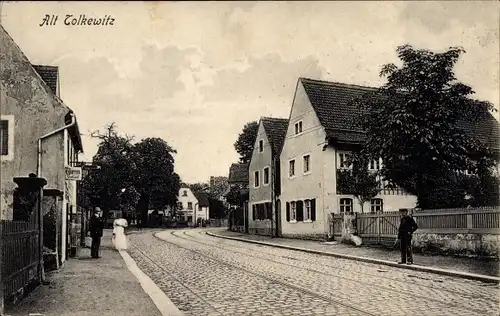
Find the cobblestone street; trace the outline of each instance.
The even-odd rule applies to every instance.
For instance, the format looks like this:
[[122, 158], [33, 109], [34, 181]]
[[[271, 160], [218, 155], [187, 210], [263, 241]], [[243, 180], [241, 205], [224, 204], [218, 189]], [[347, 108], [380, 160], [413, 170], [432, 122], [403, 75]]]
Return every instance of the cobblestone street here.
[[188, 315], [480, 315], [496, 315], [500, 314], [499, 301], [499, 286], [475, 281], [395, 268], [391, 267], [317, 255], [217, 238], [206, 235], [204, 229], [163, 231], [154, 236], [152, 232], [129, 235], [132, 246], [129, 252], [139, 267], [159, 286], [178, 308]]

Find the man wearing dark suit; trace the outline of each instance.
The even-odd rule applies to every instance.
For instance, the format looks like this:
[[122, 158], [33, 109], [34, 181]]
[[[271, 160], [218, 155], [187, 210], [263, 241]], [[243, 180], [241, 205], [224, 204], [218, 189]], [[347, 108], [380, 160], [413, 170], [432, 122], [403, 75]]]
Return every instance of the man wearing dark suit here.
[[413, 264], [413, 257], [411, 244], [412, 238], [413, 233], [418, 229], [418, 225], [412, 217], [408, 215], [408, 209], [400, 209], [401, 218], [400, 225], [398, 231], [398, 239], [400, 240], [401, 254], [401, 260], [398, 264]]
[[91, 258], [99, 258], [99, 251], [101, 240], [102, 235], [103, 237], [104, 222], [102, 218], [102, 211], [97, 207], [94, 215], [90, 218], [89, 232], [92, 239], [91, 252]]

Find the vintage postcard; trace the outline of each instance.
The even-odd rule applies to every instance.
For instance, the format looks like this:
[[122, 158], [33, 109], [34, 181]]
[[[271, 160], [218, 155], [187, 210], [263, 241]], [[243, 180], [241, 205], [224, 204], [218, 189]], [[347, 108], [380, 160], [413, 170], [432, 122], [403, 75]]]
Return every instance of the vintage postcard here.
[[139, 316], [390, 315], [500, 315], [500, 83], [500, 5], [498, 1], [16, 1], [0, 1], [0, 316]]

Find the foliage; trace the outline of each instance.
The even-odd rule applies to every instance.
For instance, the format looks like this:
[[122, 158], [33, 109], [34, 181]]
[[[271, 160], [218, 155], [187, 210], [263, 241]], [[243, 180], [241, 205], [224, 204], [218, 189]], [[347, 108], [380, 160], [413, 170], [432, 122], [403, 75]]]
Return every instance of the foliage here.
[[389, 64], [382, 67], [381, 76], [387, 77], [387, 83], [375, 92], [357, 100], [363, 114], [359, 120], [360, 127], [366, 131], [367, 139], [363, 152], [369, 159], [383, 158], [384, 167], [381, 172], [384, 178], [418, 198], [418, 208], [452, 207], [448, 201], [463, 196], [462, 181], [456, 174], [455, 170], [476, 170], [478, 157], [484, 157], [484, 164], [491, 167], [496, 159], [487, 146], [463, 131], [464, 122], [470, 122], [484, 118], [492, 108], [491, 103], [470, 99], [474, 92], [470, 87], [457, 81], [453, 68], [464, 50], [457, 48], [451, 48], [443, 53], [434, 53], [427, 50], [417, 50], [408, 45], [398, 47], [397, 52], [403, 66]]
[[167, 142], [159, 138], [147, 138], [136, 144], [132, 143], [133, 138], [126, 135], [122, 136], [118, 135], [115, 124], [108, 124], [105, 133], [95, 132], [93, 136], [101, 140], [97, 154], [93, 158], [93, 163], [101, 169], [89, 171], [82, 181], [83, 188], [89, 204], [93, 206], [101, 206], [106, 217], [110, 209], [118, 208], [125, 210], [132, 210], [137, 209], [141, 214], [142, 222], [146, 222], [147, 212], [150, 208], [160, 210], [166, 207], [175, 205], [180, 184], [179, 176], [174, 172], [174, 156], [175, 150], [169, 146]]
[[248, 200], [248, 192], [243, 192], [243, 190], [238, 186], [236, 185], [231, 187], [229, 191], [226, 195], [226, 200], [230, 205], [235, 206], [239, 206], [243, 205], [244, 202]]
[[187, 185], [191, 190], [193, 193], [200, 192], [209, 193], [210, 188], [208, 183], [194, 183], [192, 184], [187, 184]]
[[220, 199], [226, 192], [229, 188], [228, 177], [223, 176], [219, 176], [217, 177], [213, 177], [213, 179], [211, 179], [210, 190], [210, 196], [215, 199]]
[[213, 198], [209, 198], [209, 218], [218, 218], [216, 219], [225, 218], [226, 216], [226, 210], [224, 206], [222, 201]]
[[257, 135], [259, 126], [257, 121], [253, 121], [248, 123], [244, 125], [242, 132], [238, 136], [238, 138], [234, 145], [236, 151], [240, 156], [240, 163], [246, 163], [250, 161], [252, 156], [254, 145]]
[[362, 212], [364, 212], [363, 206], [367, 201], [371, 201], [381, 190], [380, 183], [378, 176], [378, 172], [372, 172], [368, 170], [368, 160], [359, 153], [355, 153], [346, 161], [352, 165], [352, 169], [340, 170], [338, 172], [337, 185], [338, 191], [344, 194], [350, 194], [354, 195], [360, 204]]

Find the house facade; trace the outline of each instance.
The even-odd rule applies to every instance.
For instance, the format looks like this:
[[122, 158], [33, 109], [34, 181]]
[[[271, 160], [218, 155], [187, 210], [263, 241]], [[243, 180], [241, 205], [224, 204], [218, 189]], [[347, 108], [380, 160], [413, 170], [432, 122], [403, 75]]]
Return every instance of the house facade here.
[[[352, 98], [371, 91], [371, 88], [299, 78], [290, 113], [286, 135], [280, 157], [281, 163], [281, 213], [282, 235], [286, 237], [304, 237], [324, 240], [330, 230], [328, 217], [330, 213], [361, 212], [361, 207], [352, 194], [343, 194], [337, 190], [337, 170], [350, 167], [344, 164], [348, 154], [364, 141], [363, 133], [350, 125], [350, 115], [357, 115], [349, 102]], [[416, 203], [416, 198], [399, 190], [384, 190], [374, 199], [364, 205], [364, 210], [373, 209], [392, 211], [402, 208], [413, 208]]]
[[197, 224], [199, 220], [201, 220], [206, 221], [210, 219], [210, 207], [208, 194], [204, 192], [195, 192], [194, 195], [196, 197], [197, 201], [197, 207], [195, 211], [194, 219]]
[[0, 158], [1, 168], [0, 219], [12, 220], [14, 216], [13, 203], [15, 186], [13, 177], [25, 177], [32, 173], [46, 180], [48, 184], [43, 188], [60, 199], [57, 207], [61, 226], [60, 255], [62, 261], [66, 260], [70, 234], [66, 234], [68, 226], [67, 218], [76, 213], [76, 181], [74, 176], [75, 166], [78, 161], [78, 155], [83, 149], [75, 114], [61, 99], [59, 93], [58, 67], [32, 65], [4, 28], [0, 24], [1, 54], [2, 66], [0, 71], [1, 83], [0, 97], [1, 101], [0, 134], [1, 154]]
[[252, 156], [249, 166], [249, 201], [247, 214], [248, 222], [248, 229], [250, 234], [271, 235], [280, 235], [280, 221], [275, 210], [279, 209], [280, 171], [279, 167], [280, 165], [279, 156], [284, 139], [288, 124], [288, 119], [278, 118], [262, 117], [259, 122], [258, 132], [255, 142]]

